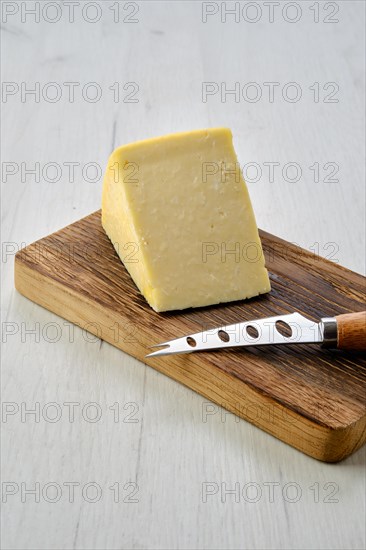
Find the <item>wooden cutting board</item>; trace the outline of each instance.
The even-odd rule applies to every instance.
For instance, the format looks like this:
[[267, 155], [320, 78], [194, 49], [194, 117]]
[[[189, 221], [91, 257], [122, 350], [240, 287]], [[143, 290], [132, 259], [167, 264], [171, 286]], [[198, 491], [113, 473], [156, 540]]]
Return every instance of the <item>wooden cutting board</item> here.
[[209, 399], [312, 457], [329, 462], [339, 461], [358, 449], [366, 441], [366, 358], [363, 354], [324, 350], [317, 345], [299, 345], [254, 347], [151, 358], [145, 359], [151, 345], [216, 326], [297, 311], [315, 321], [322, 317], [365, 309], [365, 278], [265, 232], [260, 232], [272, 285], [270, 294], [244, 301], [179, 312], [156, 313], [148, 305], [135, 286], [102, 228], [99, 211], [19, 251], [15, 259], [15, 287], [26, 297], [90, 332], [194, 390]]

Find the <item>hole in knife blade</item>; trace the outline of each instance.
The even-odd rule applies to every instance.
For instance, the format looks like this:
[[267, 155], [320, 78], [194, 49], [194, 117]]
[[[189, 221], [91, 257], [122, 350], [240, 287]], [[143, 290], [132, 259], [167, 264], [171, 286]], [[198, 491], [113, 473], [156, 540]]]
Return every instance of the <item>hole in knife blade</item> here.
[[219, 330], [218, 333], [219, 338], [224, 342], [229, 342], [230, 338], [229, 334], [225, 331], [223, 330]]
[[196, 347], [197, 344], [195, 339], [191, 337], [187, 337], [186, 340], [189, 346], [194, 347]]
[[257, 329], [254, 326], [250, 325], [246, 327], [246, 331], [249, 337], [250, 336], [251, 338], [255, 338], [255, 339], [259, 337], [259, 333]]
[[292, 335], [292, 330], [290, 326], [286, 322], [279, 320], [280, 321], [276, 321], [275, 325], [278, 332], [283, 336], [287, 338], [291, 337]]

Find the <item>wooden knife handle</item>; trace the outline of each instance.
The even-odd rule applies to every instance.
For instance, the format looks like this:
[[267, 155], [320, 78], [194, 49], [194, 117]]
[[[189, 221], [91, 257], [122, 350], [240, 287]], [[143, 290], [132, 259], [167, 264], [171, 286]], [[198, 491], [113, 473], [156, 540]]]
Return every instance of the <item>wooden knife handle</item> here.
[[340, 315], [335, 317], [337, 324], [337, 348], [345, 350], [366, 350], [366, 311]]

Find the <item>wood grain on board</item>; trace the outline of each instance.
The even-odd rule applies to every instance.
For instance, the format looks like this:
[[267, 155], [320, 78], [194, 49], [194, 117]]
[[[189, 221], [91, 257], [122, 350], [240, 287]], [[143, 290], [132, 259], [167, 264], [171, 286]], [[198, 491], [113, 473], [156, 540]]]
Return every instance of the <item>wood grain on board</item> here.
[[269, 294], [248, 300], [180, 312], [155, 313], [148, 305], [137, 289], [102, 228], [99, 211], [17, 252], [15, 263], [15, 284], [18, 291], [28, 298], [99, 337], [194, 390], [209, 399], [312, 457], [329, 462], [341, 460], [363, 445], [366, 439], [366, 359], [363, 353], [323, 349], [317, 345], [299, 345], [254, 347], [151, 358], [145, 358], [151, 345], [212, 327], [296, 311], [316, 321], [325, 316], [333, 316], [365, 309], [365, 278], [338, 265], [264, 232], [260, 232], [273, 289]]

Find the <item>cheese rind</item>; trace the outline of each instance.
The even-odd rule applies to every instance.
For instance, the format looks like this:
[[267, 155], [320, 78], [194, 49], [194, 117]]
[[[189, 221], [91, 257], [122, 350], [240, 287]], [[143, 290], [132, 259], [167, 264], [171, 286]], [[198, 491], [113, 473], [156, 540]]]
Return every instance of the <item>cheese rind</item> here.
[[241, 173], [233, 146], [231, 132], [226, 127], [174, 134], [121, 146], [113, 152], [109, 160], [103, 184], [102, 211], [102, 225], [138, 288], [155, 312], [198, 307], [248, 298], [268, 292], [270, 285], [258, 232], [247, 188]]

